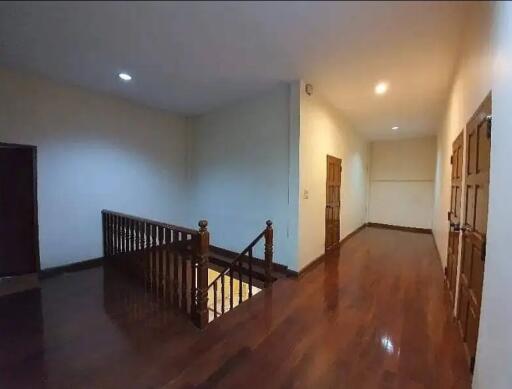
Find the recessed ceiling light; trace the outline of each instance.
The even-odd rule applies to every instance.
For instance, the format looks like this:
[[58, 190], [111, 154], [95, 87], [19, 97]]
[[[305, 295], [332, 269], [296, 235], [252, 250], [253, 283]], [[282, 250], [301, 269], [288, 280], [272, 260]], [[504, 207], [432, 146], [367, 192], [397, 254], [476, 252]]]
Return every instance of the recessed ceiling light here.
[[388, 91], [389, 87], [389, 83], [384, 81], [380, 81], [382, 82], [377, 83], [374, 88], [375, 94], [379, 95], [383, 95], [384, 94]]
[[400, 128], [398, 126], [394, 126], [393, 125], [392, 130], [397, 130]]
[[120, 79], [122, 79], [124, 81], [128, 81], [132, 80], [132, 78], [129, 74], [125, 73], [119, 73], [118, 75]]

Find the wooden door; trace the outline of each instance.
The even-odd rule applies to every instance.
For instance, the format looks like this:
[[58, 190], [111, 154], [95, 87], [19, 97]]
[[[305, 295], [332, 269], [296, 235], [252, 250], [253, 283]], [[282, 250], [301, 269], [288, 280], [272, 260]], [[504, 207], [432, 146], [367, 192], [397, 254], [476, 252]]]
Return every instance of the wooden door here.
[[491, 147], [491, 97], [489, 94], [467, 125], [466, 130], [466, 157], [465, 182], [465, 209], [464, 222], [462, 226], [462, 240], [461, 271], [458, 304], [458, 320], [471, 368], [473, 369], [476, 352], [480, 314], [485, 260], [489, 190], [490, 155]]
[[325, 247], [326, 251], [336, 247], [339, 243], [340, 233], [340, 195], [342, 163], [341, 159], [327, 155], [327, 167], [326, 190], [325, 228]]
[[463, 133], [462, 131], [453, 143], [451, 161], [452, 166], [451, 179], [451, 186], [450, 209], [448, 217], [450, 223], [449, 230], [446, 278], [451, 299], [453, 304], [455, 300], [458, 263], [460, 233], [461, 215], [462, 185], [463, 163], [463, 150], [464, 142]]
[[0, 144], [0, 277], [39, 272], [38, 238], [36, 192], [35, 157], [36, 150], [32, 147]]

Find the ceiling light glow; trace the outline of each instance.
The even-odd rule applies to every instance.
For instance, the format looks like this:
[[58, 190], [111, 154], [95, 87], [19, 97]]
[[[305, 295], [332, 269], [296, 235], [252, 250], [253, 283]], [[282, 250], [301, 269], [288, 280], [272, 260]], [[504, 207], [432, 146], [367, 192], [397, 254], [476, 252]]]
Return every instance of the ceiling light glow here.
[[392, 130], [397, 130], [400, 128], [398, 126], [394, 126], [393, 125]]
[[119, 73], [118, 75], [120, 79], [124, 81], [128, 81], [132, 80], [132, 78], [129, 74], [125, 73]]
[[380, 81], [382, 82], [377, 83], [374, 88], [375, 94], [379, 95], [383, 95], [384, 94], [388, 91], [389, 87], [389, 83], [384, 81]]

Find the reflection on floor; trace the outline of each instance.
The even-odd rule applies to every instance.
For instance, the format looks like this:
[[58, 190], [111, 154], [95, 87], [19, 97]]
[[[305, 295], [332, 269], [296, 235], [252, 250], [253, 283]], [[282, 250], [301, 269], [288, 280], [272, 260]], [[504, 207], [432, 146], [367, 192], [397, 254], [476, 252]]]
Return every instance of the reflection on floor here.
[[[213, 288], [210, 288], [208, 292], [208, 299], [209, 321], [211, 322], [215, 317], [215, 309], [217, 309], [217, 315], [220, 315], [223, 310], [222, 307], [224, 307], [224, 312], [228, 311], [230, 306], [231, 290], [230, 277], [224, 274], [224, 286], [225, 284], [224, 297], [219, 289], [216, 292], [216, 305], [215, 302], [215, 292]], [[243, 302], [249, 298], [249, 284], [242, 281], [240, 286], [240, 281], [233, 277], [233, 309], [239, 305], [241, 300]], [[208, 275], [208, 285], [219, 276], [220, 273], [209, 268]], [[252, 286], [252, 297], [262, 290], [256, 286]]]
[[149, 294], [140, 282], [100, 267], [42, 280], [40, 289], [0, 297], [0, 388], [74, 388], [244, 388], [257, 388], [469, 389], [471, 380], [458, 330], [450, 315], [449, 300], [443, 284], [443, 275], [432, 237], [424, 234], [366, 228], [346, 242], [339, 251], [297, 280], [287, 278], [279, 280], [231, 312], [214, 321], [203, 331], [199, 330], [183, 314], [165, 306], [160, 297]]
[[37, 273], [8, 277], [0, 277], [0, 296], [16, 293], [36, 288], [39, 288], [39, 277]]

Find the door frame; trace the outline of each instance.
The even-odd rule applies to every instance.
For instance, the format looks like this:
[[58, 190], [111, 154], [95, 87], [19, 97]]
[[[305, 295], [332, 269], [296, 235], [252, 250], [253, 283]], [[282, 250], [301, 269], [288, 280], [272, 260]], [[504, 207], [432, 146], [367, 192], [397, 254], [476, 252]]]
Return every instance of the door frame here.
[[38, 183], [37, 174], [37, 146], [22, 144], [0, 142], [0, 148], [24, 149], [28, 149], [32, 151], [33, 180], [33, 211], [34, 209], [33, 226], [34, 236], [33, 247], [35, 255], [35, 270], [38, 274], [41, 270], [40, 259], [39, 236], [38, 208], [38, 190], [37, 181]]
[[[466, 127], [464, 126], [452, 143], [451, 169], [450, 198], [450, 209], [448, 212], [448, 223], [449, 221], [448, 233], [453, 235], [448, 237], [447, 262], [447, 266], [445, 269], [445, 278], [447, 285], [451, 302], [452, 316], [456, 318], [457, 307], [459, 287], [460, 269], [461, 254], [462, 236], [460, 228], [464, 217], [465, 209], [463, 206], [465, 199], [465, 188], [466, 140]], [[451, 249], [450, 244], [450, 240], [456, 235], [457, 244], [457, 252], [451, 254], [454, 256], [455, 264], [454, 284], [452, 286], [449, 280], [449, 265]], [[459, 181], [460, 192], [459, 195], [460, 197], [456, 216], [458, 223], [454, 224], [452, 218], [453, 214], [452, 210], [452, 206], [457, 207], [457, 201], [453, 197], [453, 188], [454, 180]], [[462, 159], [458, 161], [453, 160], [453, 147], [456, 142], [461, 142]], [[453, 177], [453, 171], [455, 164], [460, 162], [460, 177]]]
[[[326, 201], [324, 209], [325, 236], [324, 239], [324, 253], [330, 252], [330, 251], [335, 249], [339, 246], [340, 242], [341, 232], [341, 179], [343, 167], [342, 166], [342, 158], [340, 158], [327, 154], [326, 157], [326, 197], [325, 199]], [[327, 207], [327, 198], [328, 176], [329, 160], [334, 160], [339, 161], [340, 167], [340, 184], [339, 197], [340, 203], [338, 213], [338, 221], [339, 225], [338, 232], [338, 238], [337, 242], [332, 245], [333, 246], [328, 247], [327, 243], [327, 227], [326, 223], [325, 210]]]
[[[481, 122], [476, 126], [480, 126], [484, 121], [488, 121], [488, 126], [490, 126], [491, 121], [488, 116], [481, 116], [487, 107], [490, 109], [490, 116], [492, 119], [492, 91], [490, 91], [476, 109], [464, 127], [463, 132], [463, 163], [462, 186], [462, 195], [461, 202], [459, 244], [457, 267], [457, 277], [454, 309], [453, 313], [465, 351], [470, 370], [473, 371], [474, 367], [476, 354], [472, 356], [468, 345], [462, 325], [460, 316], [461, 312], [460, 299], [462, 284], [463, 259], [464, 252], [466, 224], [467, 218], [467, 183], [468, 157], [469, 150], [468, 135], [469, 132], [468, 127], [475, 121]], [[485, 276], [485, 245], [488, 240], [488, 232], [486, 228], [483, 252], [483, 272]], [[492, 155], [492, 144], [490, 144], [489, 157], [489, 175]], [[487, 197], [487, 216], [489, 211], [490, 197]], [[480, 321], [481, 309], [481, 300], [478, 315], [478, 325]], [[478, 346], [478, 340], [480, 333], [478, 328], [476, 335], [476, 343]], [[482, 283], [482, 288], [485, 281], [485, 277]], [[491, 137], [490, 132], [488, 137]]]

